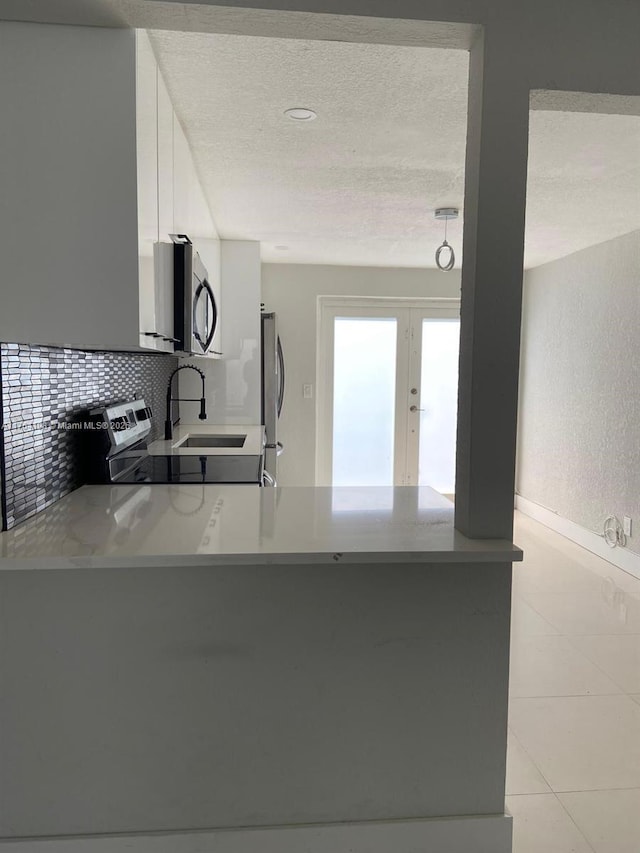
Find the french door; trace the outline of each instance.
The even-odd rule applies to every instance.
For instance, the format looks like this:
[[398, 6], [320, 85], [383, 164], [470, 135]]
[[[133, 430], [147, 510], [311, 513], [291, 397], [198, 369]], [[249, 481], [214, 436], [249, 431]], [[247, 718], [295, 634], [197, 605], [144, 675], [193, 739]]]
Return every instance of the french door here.
[[445, 494], [454, 493], [459, 334], [459, 300], [349, 300], [325, 298], [320, 301], [317, 460], [318, 483], [340, 485], [428, 485]]

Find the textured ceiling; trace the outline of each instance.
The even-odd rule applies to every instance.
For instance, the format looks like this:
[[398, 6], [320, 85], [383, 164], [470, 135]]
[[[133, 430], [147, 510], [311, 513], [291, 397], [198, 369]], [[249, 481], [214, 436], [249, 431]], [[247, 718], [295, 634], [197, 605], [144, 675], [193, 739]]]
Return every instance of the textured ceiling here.
[[[223, 237], [260, 240], [264, 261], [397, 266], [433, 266], [434, 250], [443, 238], [443, 224], [433, 219], [436, 206], [463, 206], [468, 56], [464, 51], [398, 46], [153, 31], [152, 40], [178, 113], [188, 135], [216, 223]], [[525, 266], [534, 266], [640, 228], [640, 118], [636, 115], [604, 115], [585, 112], [532, 111], [531, 120]], [[315, 121], [297, 126], [282, 114], [295, 105], [313, 108], [319, 115]], [[462, 220], [449, 224], [449, 241], [461, 251]], [[562, 100], [563, 107], [586, 109], [580, 93]]]
[[573, 112], [534, 112], [530, 114], [529, 175], [527, 193], [525, 267], [535, 266], [640, 228], [640, 118], [636, 115], [607, 115]]
[[[423, 266], [429, 263], [443, 234], [443, 224], [433, 219], [436, 206], [462, 206], [466, 118], [467, 53], [461, 51], [345, 43], [184, 34], [153, 31], [152, 38], [177, 111], [191, 143], [203, 183], [221, 236], [261, 240], [264, 260], [315, 263]], [[285, 109], [298, 106], [312, 107], [319, 115], [314, 122], [299, 125], [283, 116]], [[460, 236], [460, 224], [451, 224], [451, 237]], [[277, 251], [277, 245], [288, 245], [288, 251]]]

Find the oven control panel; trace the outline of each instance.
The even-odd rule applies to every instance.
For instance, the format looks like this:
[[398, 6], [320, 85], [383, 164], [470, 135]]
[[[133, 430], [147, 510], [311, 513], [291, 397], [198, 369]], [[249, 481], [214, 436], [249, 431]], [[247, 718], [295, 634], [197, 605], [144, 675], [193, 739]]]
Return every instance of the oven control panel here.
[[121, 403], [95, 410], [90, 413], [94, 429], [104, 430], [108, 434], [113, 452], [122, 449], [140, 440], [148, 435], [151, 429], [151, 410], [142, 399]]

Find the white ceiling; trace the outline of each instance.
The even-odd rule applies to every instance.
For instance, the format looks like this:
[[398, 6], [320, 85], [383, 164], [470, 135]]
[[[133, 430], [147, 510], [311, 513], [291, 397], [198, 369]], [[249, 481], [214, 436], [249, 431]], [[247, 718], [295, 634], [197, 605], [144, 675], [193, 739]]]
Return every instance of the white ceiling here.
[[633, 115], [608, 115], [574, 112], [533, 112], [530, 116], [529, 173], [527, 192], [525, 267], [532, 267], [640, 228], [640, 117]]
[[[443, 238], [443, 224], [433, 218], [436, 206], [463, 206], [468, 58], [464, 51], [337, 42], [154, 31], [151, 36], [179, 116], [189, 138], [220, 236], [261, 241], [264, 261], [389, 266], [434, 266], [434, 250]], [[632, 115], [604, 115], [582, 112], [532, 111], [531, 123], [525, 266], [535, 266], [640, 227], [640, 117]], [[318, 113], [317, 120], [300, 126], [282, 115], [288, 107], [310, 107]], [[462, 219], [449, 225], [449, 240], [461, 252]]]
[[[261, 240], [265, 261], [402, 266], [423, 266], [442, 237], [442, 223], [434, 221], [434, 207], [463, 205], [467, 56], [464, 51], [295, 40], [153, 31], [153, 42], [177, 111], [191, 144], [215, 220], [223, 237]], [[299, 125], [284, 116], [285, 109], [300, 106], [313, 108], [319, 115], [315, 121]], [[277, 244], [290, 247], [286, 252], [275, 250]]]

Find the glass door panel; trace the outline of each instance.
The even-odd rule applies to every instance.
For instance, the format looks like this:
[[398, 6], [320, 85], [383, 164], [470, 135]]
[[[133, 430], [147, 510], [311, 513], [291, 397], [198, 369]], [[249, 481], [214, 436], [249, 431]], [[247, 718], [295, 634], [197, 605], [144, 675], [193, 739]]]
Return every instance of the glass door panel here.
[[398, 326], [396, 318], [334, 317], [333, 424], [332, 482], [335, 486], [389, 486], [394, 484], [396, 385], [396, 365]]
[[420, 373], [419, 449], [418, 480], [419, 485], [428, 485], [442, 493], [451, 494], [455, 491], [455, 469], [459, 346], [459, 319], [423, 319]]

